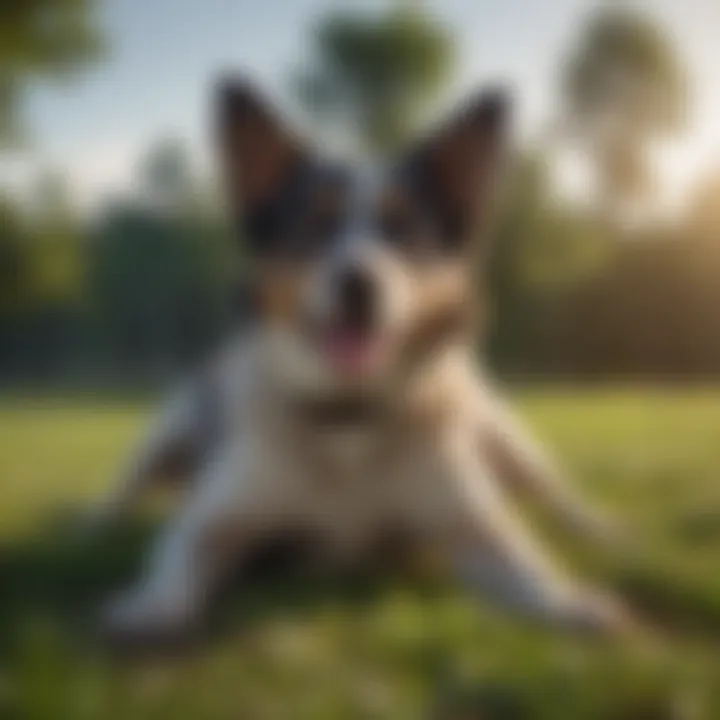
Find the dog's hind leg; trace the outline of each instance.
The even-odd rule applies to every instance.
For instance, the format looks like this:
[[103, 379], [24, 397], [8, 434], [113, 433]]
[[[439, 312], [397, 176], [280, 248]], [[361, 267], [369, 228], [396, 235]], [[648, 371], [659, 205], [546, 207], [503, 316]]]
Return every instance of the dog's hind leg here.
[[217, 419], [214, 414], [210, 389], [197, 382], [183, 387], [166, 405], [145, 434], [122, 471], [118, 480], [109, 493], [94, 506], [89, 517], [89, 526], [95, 530], [101, 530], [121, 520], [141, 499], [150, 488], [164, 482], [170, 481], [180, 485], [190, 483], [197, 472], [213, 436]]
[[603, 544], [611, 542], [620, 536], [619, 529], [611, 519], [588, 503], [572, 486], [561, 470], [541, 445], [502, 401], [483, 390], [480, 400], [482, 411], [479, 431], [482, 456], [491, 467], [496, 478], [511, 491], [535, 501], [547, 510], [570, 531], [586, 539]]
[[449, 511], [441, 520], [439, 527], [444, 527], [440, 544], [453, 569], [466, 584], [500, 606], [542, 621], [573, 629], [612, 633], [626, 630], [632, 623], [619, 601], [573, 581], [560, 570], [529, 533], [527, 527], [513, 512], [491, 474], [480, 462], [469, 438], [458, 438], [444, 455], [444, 482], [437, 485], [450, 494], [438, 499], [437, 506]]

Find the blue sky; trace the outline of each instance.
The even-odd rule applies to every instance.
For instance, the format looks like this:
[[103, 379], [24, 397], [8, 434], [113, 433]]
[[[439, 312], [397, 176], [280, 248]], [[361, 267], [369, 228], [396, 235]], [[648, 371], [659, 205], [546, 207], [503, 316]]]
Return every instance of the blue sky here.
[[[240, 68], [250, 71], [281, 99], [287, 96], [287, 77], [307, 55], [307, 43], [315, 17], [326, 8], [352, 4], [317, 0], [105, 0], [100, 15], [111, 46], [108, 60], [66, 86], [37, 88], [29, 98], [28, 115], [35, 133], [34, 149], [0, 159], [0, 180], [22, 186], [43, 166], [61, 170], [69, 177], [82, 203], [93, 203], [106, 193], [128, 184], [138, 155], [157, 138], [171, 135], [183, 138], [200, 161], [208, 155], [206, 130], [208, 93], [212, 78], [223, 68]], [[522, 127], [528, 132], [539, 127], [552, 105], [559, 62], [576, 35], [582, 19], [597, 3], [592, 0], [438, 0], [425, 4], [456, 30], [461, 61], [457, 92], [465, 86], [499, 78], [516, 86]], [[663, 154], [663, 175], [677, 187], [682, 187], [713, 160], [720, 165], [720, 4], [714, 0], [642, 0], [674, 34], [692, 72], [696, 89], [694, 125], [687, 138]], [[382, 5], [381, 0], [368, 0], [362, 6]]]

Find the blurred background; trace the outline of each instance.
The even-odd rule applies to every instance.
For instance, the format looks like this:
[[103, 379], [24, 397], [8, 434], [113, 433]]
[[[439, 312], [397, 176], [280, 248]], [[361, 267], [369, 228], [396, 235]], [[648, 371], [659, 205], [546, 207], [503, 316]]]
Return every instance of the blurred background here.
[[[0, 465], [4, 500], [0, 512], [0, 715], [11, 717], [425, 717], [430, 707], [442, 717], [720, 717], [717, 648], [720, 631], [720, 485], [720, 321], [720, 5], [714, 0], [599, 2], [591, 0], [420, 1], [232, 0], [9, 0], [0, 4]], [[583, 557], [577, 561], [632, 596], [671, 633], [681, 651], [649, 657], [574, 644], [475, 613], [449, 590], [416, 596], [400, 587], [362, 591], [262, 590], [249, 605], [272, 608], [251, 637], [220, 643], [194, 675], [184, 667], [127, 677], [69, 639], [77, 634], [60, 622], [138, 565], [133, 537], [83, 549], [45, 521], [49, 512], [102, 491], [165, 386], [216, 342], [242, 309], [235, 287], [244, 267], [240, 243], [229, 230], [214, 175], [208, 119], [213, 78], [229, 68], [248, 72], [313, 137], [333, 146], [389, 153], [478, 84], [501, 82], [513, 89], [518, 109], [515, 158], [499, 214], [491, 269], [492, 309], [487, 348], [493, 369], [512, 384], [518, 406], [588, 491], [630, 521], [648, 545], [642, 559]]]

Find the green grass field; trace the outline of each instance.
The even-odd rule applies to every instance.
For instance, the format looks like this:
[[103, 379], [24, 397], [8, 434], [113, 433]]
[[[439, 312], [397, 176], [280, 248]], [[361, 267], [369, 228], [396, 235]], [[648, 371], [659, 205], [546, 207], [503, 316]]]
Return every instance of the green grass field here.
[[361, 578], [264, 578], [226, 600], [218, 611], [217, 627], [200, 646], [172, 657], [126, 658], [110, 653], [92, 638], [93, 613], [99, 601], [134, 574], [148, 531], [137, 526], [100, 540], [83, 540], [73, 522], [61, 521], [62, 510], [79, 506], [103, 487], [141, 425], [148, 408], [131, 403], [7, 400], [0, 407], [0, 465], [3, 487], [0, 509], [0, 718], [11, 720], [241, 718], [393, 718], [720, 718], [720, 393], [700, 390], [685, 392], [524, 393], [517, 399], [520, 408], [591, 496], [615, 510], [634, 534], [633, 548], [613, 554], [584, 550], [552, 528], [545, 529], [576, 572], [619, 589], [662, 638], [652, 646], [565, 637], [507, 618], [477, 604], [449, 584], [370, 574]]

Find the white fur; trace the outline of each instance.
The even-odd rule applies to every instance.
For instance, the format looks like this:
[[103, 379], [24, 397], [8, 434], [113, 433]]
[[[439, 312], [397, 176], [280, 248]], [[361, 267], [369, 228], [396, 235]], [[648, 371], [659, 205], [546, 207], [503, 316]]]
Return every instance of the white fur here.
[[506, 503], [501, 485], [478, 446], [478, 380], [466, 349], [450, 348], [415, 386], [407, 390], [392, 426], [350, 441], [354, 452], [343, 452], [336, 434], [301, 427], [285, 410], [268, 355], [273, 351], [262, 334], [254, 339], [240, 379], [229, 362], [218, 379], [220, 383], [234, 381], [236, 392], [228, 392], [230, 427], [182, 512], [169, 526], [155, 546], [141, 581], [109, 607], [106, 620], [112, 632], [136, 633], [183, 630], [199, 618], [207, 600], [229, 562], [238, 562], [257, 537], [303, 526], [319, 535], [334, 554], [347, 560], [361, 555], [383, 529], [398, 527], [412, 532], [419, 545], [430, 546], [468, 587], [504, 607], [549, 622], [601, 630], [616, 629], [622, 618], [616, 605], [570, 581], [540, 548]]

